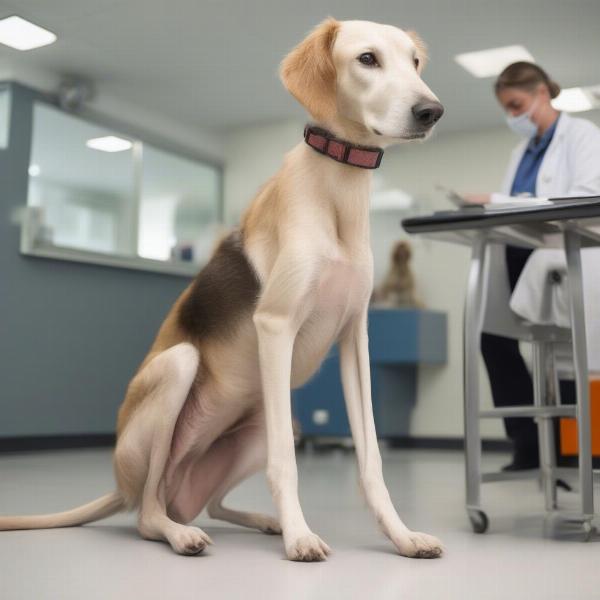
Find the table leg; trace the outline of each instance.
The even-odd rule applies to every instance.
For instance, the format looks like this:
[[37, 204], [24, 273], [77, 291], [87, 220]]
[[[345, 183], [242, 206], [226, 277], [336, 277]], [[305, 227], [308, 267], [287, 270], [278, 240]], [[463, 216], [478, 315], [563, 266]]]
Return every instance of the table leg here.
[[580, 485], [582, 518], [591, 520], [594, 513], [593, 482], [591, 446], [589, 383], [585, 321], [581, 259], [581, 240], [578, 234], [566, 228], [564, 232], [564, 240], [567, 265], [567, 275], [569, 294], [569, 304], [572, 333], [572, 338], [577, 404], [577, 419], [579, 462], [579, 481]]
[[[557, 505], [554, 436], [554, 422], [552, 418], [539, 416], [535, 419], [538, 429], [540, 464], [540, 471], [545, 500], [546, 511], [556, 510]], [[548, 343], [540, 341], [535, 341], [532, 346], [534, 399], [534, 406], [541, 408], [550, 405], [547, 381], [548, 371]]]
[[480, 508], [481, 460], [481, 444], [479, 414], [480, 410], [479, 371], [480, 340], [482, 329], [485, 292], [483, 279], [485, 255], [487, 240], [484, 233], [473, 242], [472, 255], [468, 278], [464, 318], [464, 409], [466, 480], [466, 508], [475, 532], [482, 533], [487, 529], [487, 518]]

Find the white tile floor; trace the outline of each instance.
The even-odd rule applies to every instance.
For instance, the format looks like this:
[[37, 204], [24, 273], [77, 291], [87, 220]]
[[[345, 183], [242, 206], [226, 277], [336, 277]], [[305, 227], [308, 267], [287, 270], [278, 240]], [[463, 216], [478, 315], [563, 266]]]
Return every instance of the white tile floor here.
[[[463, 454], [456, 452], [394, 450], [384, 452], [384, 470], [393, 500], [409, 527], [437, 534], [446, 544], [446, 556], [436, 560], [417, 560], [398, 557], [389, 542], [378, 532], [357, 491], [354, 456], [341, 451], [299, 455], [301, 499], [308, 522], [334, 549], [334, 554], [324, 563], [295, 563], [284, 560], [281, 539], [200, 517], [197, 523], [209, 533], [216, 544], [199, 557], [179, 557], [162, 543], [142, 541], [136, 533], [134, 514], [123, 514], [81, 528], [19, 532], [0, 532], [0, 599], [5, 600], [101, 600], [236, 599], [393, 599], [478, 600], [502, 598], [591, 600], [600, 598], [600, 546], [597, 539], [584, 544], [578, 526], [555, 522], [542, 514], [542, 498], [533, 480], [489, 485], [484, 488], [484, 502], [491, 519], [491, 529], [485, 536], [472, 534], [463, 509]], [[0, 514], [18, 514], [63, 510], [113, 489], [110, 450], [77, 450], [0, 456]], [[248, 480], [228, 497], [230, 506], [271, 512], [273, 508], [263, 475]], [[498, 467], [508, 457], [496, 454], [485, 458], [489, 466]], [[576, 496], [560, 493], [562, 504], [572, 504]]]

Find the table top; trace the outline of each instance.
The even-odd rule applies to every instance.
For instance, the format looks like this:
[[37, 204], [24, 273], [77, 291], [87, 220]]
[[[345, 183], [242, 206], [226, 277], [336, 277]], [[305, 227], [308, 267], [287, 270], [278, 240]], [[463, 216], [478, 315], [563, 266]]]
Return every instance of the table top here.
[[600, 196], [590, 196], [588, 197], [550, 198], [551, 204], [533, 206], [498, 208], [487, 210], [482, 206], [477, 206], [445, 211], [435, 212], [429, 215], [404, 219], [401, 223], [404, 229], [409, 233], [421, 233], [494, 228], [504, 226], [513, 226], [541, 224], [552, 222], [569, 220], [596, 219], [600, 218]]

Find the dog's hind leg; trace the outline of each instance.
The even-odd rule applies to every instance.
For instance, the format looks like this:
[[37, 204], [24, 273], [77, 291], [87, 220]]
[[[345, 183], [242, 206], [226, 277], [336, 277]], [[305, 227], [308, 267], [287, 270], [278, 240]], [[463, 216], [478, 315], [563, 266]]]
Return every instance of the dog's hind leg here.
[[267, 444], [264, 420], [264, 414], [259, 414], [258, 419], [247, 425], [241, 430], [235, 433], [230, 450], [233, 456], [232, 463], [225, 478], [213, 494], [208, 505], [207, 510], [210, 517], [250, 528], [254, 528], [268, 534], [281, 534], [281, 528], [278, 520], [272, 516], [251, 512], [239, 511], [223, 506], [222, 502], [226, 495], [236, 486], [244, 480], [265, 467], [267, 458]]
[[212, 518], [226, 521], [246, 527], [258, 529], [266, 533], [281, 533], [279, 522], [273, 517], [257, 513], [233, 510], [223, 506], [222, 502], [227, 493], [242, 481], [266, 466], [266, 439], [264, 416], [261, 412], [245, 420], [233, 431], [227, 433], [212, 443], [209, 449], [188, 466], [175, 495], [168, 504], [168, 513], [176, 520], [183, 523], [191, 522], [207, 506], [208, 515]]
[[[179, 414], [189, 394], [197, 372], [199, 363], [198, 352], [194, 346], [185, 342], [176, 345], [155, 356], [135, 378], [145, 393], [145, 397], [123, 433], [116, 450], [115, 465], [122, 475], [128, 462], [139, 460], [139, 455], [135, 456], [135, 450], [142, 446], [147, 464], [147, 472], [143, 486], [138, 523], [139, 532], [145, 539], [168, 541], [175, 552], [182, 554], [196, 554], [202, 551], [208, 543], [212, 543], [208, 535], [198, 528], [182, 525], [170, 519], [166, 512], [165, 470], [169, 458], [173, 435]], [[143, 467], [138, 462], [130, 471]]]

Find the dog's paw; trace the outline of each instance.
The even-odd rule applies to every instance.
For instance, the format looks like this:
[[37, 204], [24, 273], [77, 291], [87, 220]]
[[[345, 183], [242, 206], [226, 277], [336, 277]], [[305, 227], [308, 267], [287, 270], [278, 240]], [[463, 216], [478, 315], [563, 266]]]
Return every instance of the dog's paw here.
[[331, 552], [331, 549], [320, 537], [313, 533], [309, 532], [308, 534], [302, 535], [293, 539], [288, 543], [285, 544], [286, 552], [287, 556], [290, 560], [307, 562], [324, 561]]
[[440, 540], [433, 536], [424, 533], [409, 531], [401, 534], [390, 536], [399, 553], [404, 556], [415, 558], [437, 558], [441, 556], [443, 552], [443, 546]]
[[179, 525], [167, 533], [168, 540], [175, 552], [179, 554], [191, 556], [201, 553], [208, 545], [213, 543], [210, 537], [203, 531], [199, 528], [190, 526]]

